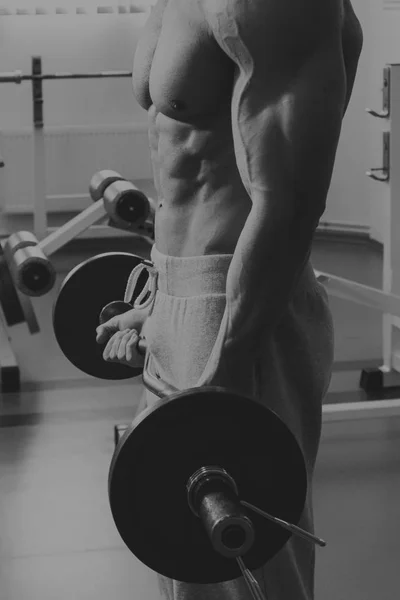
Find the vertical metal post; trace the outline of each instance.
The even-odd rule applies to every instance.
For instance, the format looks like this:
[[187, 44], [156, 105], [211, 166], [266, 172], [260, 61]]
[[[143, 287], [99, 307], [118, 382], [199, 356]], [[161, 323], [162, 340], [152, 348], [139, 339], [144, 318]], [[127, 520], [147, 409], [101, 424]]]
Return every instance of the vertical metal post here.
[[[5, 163], [3, 158], [0, 153], [0, 215], [4, 208], [4, 185], [3, 180], [4, 182], [2, 169], [5, 167]], [[1, 138], [1, 130], [0, 132], [0, 140]]]
[[[391, 293], [398, 295], [400, 294], [400, 173], [400, 65], [391, 65], [390, 86], [390, 159], [391, 163], [390, 192], [390, 221], [387, 226], [387, 238], [388, 244], [385, 243], [384, 252], [388, 254], [385, 258], [385, 263], [390, 265]], [[400, 319], [394, 316], [390, 316], [390, 333], [387, 321], [388, 319], [385, 315], [384, 330], [391, 347], [391, 354], [390, 367], [398, 373], [400, 372]], [[386, 353], [388, 349], [386, 344]]]
[[47, 234], [46, 194], [45, 143], [44, 139], [43, 102], [43, 80], [36, 76], [42, 75], [42, 65], [40, 57], [34, 56], [32, 59], [32, 90], [33, 112], [33, 122], [34, 126], [33, 135], [33, 154], [34, 176], [34, 231], [37, 239], [42, 240]]

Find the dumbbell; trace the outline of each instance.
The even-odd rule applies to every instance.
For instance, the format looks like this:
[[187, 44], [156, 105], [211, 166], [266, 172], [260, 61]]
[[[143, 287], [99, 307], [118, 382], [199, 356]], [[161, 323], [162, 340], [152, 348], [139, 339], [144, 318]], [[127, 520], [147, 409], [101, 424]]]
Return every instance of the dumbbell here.
[[148, 197], [132, 183], [128, 181], [115, 171], [109, 170], [104, 170], [97, 173], [92, 177], [89, 188], [90, 195], [93, 201], [97, 201], [103, 199], [105, 209], [110, 218], [110, 224], [119, 228], [127, 230], [134, 228], [144, 228], [146, 221], [151, 213]]

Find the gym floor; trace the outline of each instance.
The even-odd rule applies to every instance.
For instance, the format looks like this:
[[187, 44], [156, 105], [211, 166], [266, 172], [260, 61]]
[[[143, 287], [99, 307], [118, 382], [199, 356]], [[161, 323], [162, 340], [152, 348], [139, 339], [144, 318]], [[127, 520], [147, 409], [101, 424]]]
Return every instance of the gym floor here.
[[[139, 380], [108, 382], [86, 377], [69, 364], [58, 349], [51, 327], [51, 308], [59, 284], [71, 268], [86, 258], [105, 251], [124, 250], [146, 255], [148, 246], [127, 247], [127, 241], [108, 240], [107, 247], [75, 243], [54, 256], [59, 278], [56, 289], [45, 297], [33, 300], [41, 328], [41, 333], [30, 337], [24, 325], [10, 329], [13, 347], [20, 363], [23, 388], [19, 394], [3, 394], [0, 404], [0, 600], [103, 600], [113, 597], [119, 600], [161, 600], [154, 575], [125, 549], [113, 523], [107, 500], [107, 475], [114, 446], [113, 424], [128, 422], [134, 417], [142, 388]], [[400, 551], [397, 528], [400, 517], [400, 418], [380, 419], [325, 424], [314, 486], [316, 534], [328, 541], [328, 547], [317, 550], [316, 600], [391, 600], [398, 595]], [[357, 388], [361, 369], [381, 363], [382, 330], [380, 314], [368, 308], [331, 298], [336, 333], [335, 370], [326, 403], [365, 400], [367, 396]], [[381, 287], [382, 256], [379, 248], [369, 244], [315, 239], [312, 258], [314, 267], [373, 286]]]

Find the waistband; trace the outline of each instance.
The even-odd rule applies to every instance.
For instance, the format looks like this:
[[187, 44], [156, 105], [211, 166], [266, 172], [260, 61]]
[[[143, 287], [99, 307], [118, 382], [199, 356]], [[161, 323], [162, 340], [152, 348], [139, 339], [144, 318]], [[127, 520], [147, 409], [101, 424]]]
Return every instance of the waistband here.
[[[145, 268], [149, 274], [148, 282], [135, 303], [135, 307], [145, 308], [153, 302], [157, 290], [168, 295], [180, 297], [190, 297], [208, 294], [225, 294], [227, 277], [228, 272], [233, 256], [232, 254], [221, 254], [187, 257], [177, 257], [163, 254], [153, 245], [151, 252], [151, 262], [145, 261], [137, 266], [132, 272], [127, 285], [124, 301], [129, 302], [141, 273]], [[308, 261], [298, 282], [294, 294], [296, 296], [317, 287], [318, 283], [311, 263]]]
[[226, 281], [229, 268], [233, 255], [229, 254], [222, 254], [187, 257], [176, 257], [163, 254], [153, 245], [151, 252], [151, 259], [157, 272], [158, 277], [157, 286], [160, 291], [166, 294], [186, 297], [199, 295], [201, 294], [226, 293]]

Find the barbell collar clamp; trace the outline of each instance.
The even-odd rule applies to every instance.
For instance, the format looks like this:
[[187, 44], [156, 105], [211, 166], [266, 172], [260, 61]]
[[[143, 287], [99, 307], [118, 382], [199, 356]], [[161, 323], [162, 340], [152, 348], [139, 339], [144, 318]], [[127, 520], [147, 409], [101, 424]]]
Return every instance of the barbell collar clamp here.
[[186, 486], [189, 505], [194, 515], [198, 517], [200, 516], [197, 505], [196, 498], [198, 487], [208, 477], [220, 477], [232, 490], [238, 496], [238, 488], [235, 481], [223, 467], [214, 466], [210, 466], [208, 467], [202, 467], [191, 476], [188, 481]]
[[215, 551], [226, 558], [234, 558], [247, 554], [254, 544], [255, 534], [253, 523], [244, 512], [239, 501], [236, 483], [226, 470], [218, 466], [207, 466], [199, 468], [189, 479], [186, 486], [188, 503], [194, 515], [201, 520], [213, 546]]

